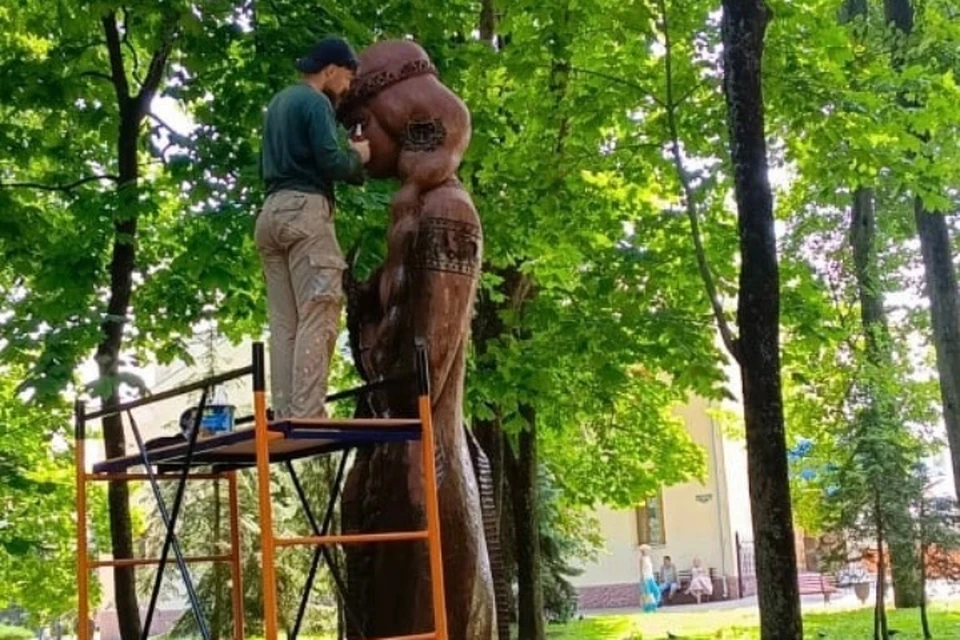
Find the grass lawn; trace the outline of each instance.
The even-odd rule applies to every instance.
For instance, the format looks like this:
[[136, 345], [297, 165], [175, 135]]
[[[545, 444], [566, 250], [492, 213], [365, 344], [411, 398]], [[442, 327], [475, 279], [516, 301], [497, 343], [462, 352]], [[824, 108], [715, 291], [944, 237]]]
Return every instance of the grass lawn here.
[[0, 624], [0, 640], [31, 640], [34, 636], [33, 632], [28, 629]]
[[[662, 611], [652, 614], [609, 615], [590, 618], [565, 625], [549, 626], [547, 636], [552, 640], [658, 640], [667, 638], [669, 633], [685, 640], [754, 640], [759, 638], [758, 616], [755, 611], [742, 609], [683, 613], [673, 613]], [[816, 639], [856, 640], [872, 638], [872, 608], [809, 613], [804, 616], [805, 638]], [[949, 607], [933, 607], [929, 615], [932, 633], [935, 639], [960, 639], [960, 604], [954, 604]], [[918, 611], [890, 611], [888, 616], [891, 629], [899, 630], [895, 640], [918, 640], [922, 638]]]

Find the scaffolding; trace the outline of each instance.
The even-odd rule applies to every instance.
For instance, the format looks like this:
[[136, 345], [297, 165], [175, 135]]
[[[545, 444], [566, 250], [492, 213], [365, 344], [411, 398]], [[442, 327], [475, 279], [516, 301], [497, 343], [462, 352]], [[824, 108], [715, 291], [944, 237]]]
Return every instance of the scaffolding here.
[[[87, 413], [85, 404], [79, 400], [75, 404], [78, 615], [78, 640], [90, 640], [89, 582], [91, 571], [98, 568], [157, 566], [142, 629], [142, 640], [148, 639], [164, 575], [172, 551], [202, 638], [209, 640], [210, 633], [189, 568], [194, 563], [229, 563], [234, 640], [244, 640], [242, 568], [237, 469], [254, 468], [257, 476], [265, 640], [278, 639], [278, 611], [275, 556], [278, 549], [312, 545], [314, 553], [293, 626], [288, 635], [294, 640], [299, 632], [322, 557], [342, 598], [346, 590], [329, 550], [330, 546], [380, 543], [421, 542], [428, 544], [434, 631], [382, 640], [447, 640], [434, 444], [427, 355], [424, 346], [417, 345], [416, 369], [410, 376], [380, 381], [328, 396], [327, 402], [352, 398], [365, 399], [374, 390], [397, 386], [416, 387], [418, 417], [406, 419], [302, 419], [268, 420], [265, 393], [265, 368], [263, 343], [253, 343], [251, 365], [141, 399]], [[335, 505], [341, 490], [349, 453], [358, 446], [420, 440], [421, 446], [426, 528], [414, 531], [330, 534]], [[88, 551], [87, 484], [108, 481], [147, 481], [165, 528], [160, 558], [92, 559]], [[176, 530], [187, 482], [226, 480], [228, 485], [229, 547], [228, 553], [200, 556], [184, 556]], [[159, 447], [148, 447], [133, 416], [134, 409], [196, 391], [202, 392], [186, 441]], [[205, 406], [216, 385], [247, 376], [252, 378], [254, 415], [237, 419], [237, 430], [205, 438], [199, 438]], [[270, 469], [272, 464], [282, 464], [290, 475], [313, 535], [282, 538], [273, 534]], [[103, 460], [87, 472], [85, 456], [86, 427], [90, 421], [126, 414], [137, 448], [137, 454]], [[341, 455], [322, 520], [318, 520], [292, 463], [306, 457], [337, 454]], [[159, 483], [174, 482], [175, 490], [172, 505], [168, 506]], [[144, 471], [132, 473], [138, 466]]]

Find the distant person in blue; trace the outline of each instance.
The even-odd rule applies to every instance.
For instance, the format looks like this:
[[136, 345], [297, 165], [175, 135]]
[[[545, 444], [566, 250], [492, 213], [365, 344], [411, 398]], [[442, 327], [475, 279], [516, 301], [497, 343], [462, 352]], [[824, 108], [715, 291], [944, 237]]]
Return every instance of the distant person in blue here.
[[672, 564], [672, 558], [668, 555], [664, 556], [660, 571], [660, 577], [659, 588], [668, 601], [672, 600], [673, 596], [680, 588], [679, 580], [676, 565]]
[[656, 580], [650, 554], [651, 548], [647, 545], [641, 545], [640, 550], [641, 556], [640, 561], [641, 585], [640, 583], [641, 600], [641, 604], [645, 612], [652, 612], [658, 609], [661, 598], [661, 592]]

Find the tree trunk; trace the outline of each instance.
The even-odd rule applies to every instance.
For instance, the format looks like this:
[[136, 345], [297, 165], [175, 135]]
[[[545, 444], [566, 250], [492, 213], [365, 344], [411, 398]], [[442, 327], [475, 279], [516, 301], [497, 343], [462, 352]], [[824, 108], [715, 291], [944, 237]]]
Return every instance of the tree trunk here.
[[771, 192], [768, 177], [761, 78], [764, 34], [770, 14], [763, 0], [724, 0], [722, 27], [724, 54], [724, 87], [729, 116], [731, 155], [734, 172], [742, 266], [739, 280], [738, 323], [740, 330], [738, 349], [742, 375], [751, 510], [755, 543], [761, 631], [762, 640], [799, 640], [803, 639], [789, 486], [780, 375], [779, 338], [779, 278]]
[[923, 257], [927, 294], [930, 301], [930, 312], [943, 409], [943, 415], [950, 447], [955, 487], [960, 493], [960, 301], [949, 233], [944, 215], [926, 210], [918, 196], [914, 204], [914, 213]]
[[[851, 238], [861, 309], [861, 320], [865, 338], [867, 362], [878, 372], [893, 370], [892, 347], [883, 300], [882, 286], [879, 280], [879, 266], [877, 256], [875, 198], [873, 190], [859, 186], [854, 195], [851, 222]], [[920, 605], [920, 590], [914, 542], [909, 527], [891, 527], [887, 530], [891, 560], [891, 572], [894, 589], [895, 607], [900, 608], [912, 608]], [[894, 420], [896, 411], [888, 399], [881, 398], [873, 387], [869, 401], [877, 424]], [[845, 7], [845, 17], [851, 19], [857, 16], [866, 17], [868, 7], [864, 0], [848, 0]], [[902, 503], [886, 504], [886, 513], [899, 521], [910, 521], [909, 505]]]
[[[943, 416], [950, 448], [955, 488], [960, 495], [960, 296], [957, 289], [957, 279], [954, 267], [949, 232], [943, 214], [926, 210], [921, 198], [917, 195], [914, 202], [914, 215], [922, 252], [927, 293], [930, 300], [931, 320], [943, 409]], [[914, 26], [914, 12], [910, 0], [884, 0], [885, 16], [888, 23], [893, 23], [904, 35], [912, 34]], [[893, 54], [894, 66], [899, 69], [903, 59], [903, 49], [894, 49]]]
[[889, 549], [891, 566], [891, 575], [894, 592], [894, 606], [898, 609], [907, 609], [920, 607], [922, 603], [921, 584], [918, 564], [914, 542], [909, 539], [898, 541], [890, 537]]
[[876, 523], [878, 555], [876, 595], [875, 604], [875, 615], [874, 636], [875, 640], [888, 640], [888, 629], [885, 605], [886, 571], [884, 546], [885, 542], [885, 530], [879, 493], [875, 493], [874, 515]]
[[[114, 223], [114, 243], [110, 269], [110, 295], [106, 317], [101, 326], [102, 339], [96, 351], [100, 378], [116, 380], [119, 369], [119, 360], [124, 326], [127, 320], [132, 289], [137, 223], [138, 176], [137, 149], [139, 119], [129, 104], [121, 106], [121, 122], [118, 140], [119, 180], [118, 194], [119, 208]], [[133, 558], [132, 529], [130, 515], [128, 482], [112, 481], [108, 487], [108, 500], [111, 528], [111, 544], [114, 559]], [[142, 633], [133, 567], [114, 567], [114, 592], [120, 632], [123, 640], [137, 640]], [[106, 458], [126, 456], [125, 438], [121, 414], [102, 419]], [[117, 406], [120, 400], [116, 386], [103, 403], [105, 407]]]
[[861, 311], [861, 321], [866, 343], [867, 358], [873, 365], [880, 366], [888, 360], [889, 350], [889, 335], [881, 287], [878, 281], [878, 270], [876, 240], [876, 222], [874, 193], [872, 189], [860, 187], [855, 191], [851, 219], [850, 238], [855, 268]]
[[493, 577], [496, 605], [498, 638], [509, 640], [510, 634], [511, 611], [513, 610], [511, 583], [508, 578], [506, 557], [504, 550], [507, 542], [502, 524], [503, 475], [503, 463], [504, 439], [499, 419], [481, 420], [475, 421], [469, 444], [480, 491], [485, 537]]
[[[512, 586], [516, 579], [516, 537], [514, 523], [514, 513], [512, 506], [510, 483], [506, 469], [507, 462], [506, 453], [503, 454], [504, 471], [502, 475], [501, 502], [499, 524], [501, 535], [501, 547], [506, 581], [510, 588], [510, 596], [507, 601], [507, 616], [511, 624], [516, 622], [518, 618], [518, 604], [513, 595]], [[511, 451], [511, 444], [507, 435], [503, 433], [501, 428], [501, 449], [504, 453]]]
[[[210, 621], [211, 640], [220, 640], [221, 635], [222, 615], [225, 605], [229, 607], [224, 588], [224, 572], [226, 565], [217, 562], [211, 569], [214, 573], [214, 599]], [[220, 543], [222, 539], [221, 522], [220, 480], [216, 479], [213, 484], [213, 511], [214, 515], [213, 528], [213, 536], [214, 548], [218, 554], [221, 547]]]
[[[927, 612], [927, 598], [926, 594], [927, 580], [927, 555], [929, 547], [925, 542], [921, 541], [919, 564], [920, 580], [920, 611], [921, 625], [924, 639], [928, 640], [933, 637], [930, 630]], [[922, 503], [920, 516], [921, 521], [925, 518]]]
[[[850, 235], [861, 309], [861, 319], [866, 345], [866, 357], [871, 367], [878, 371], [890, 370], [892, 366], [891, 342], [886, 315], [883, 304], [883, 291], [878, 277], [879, 267], [877, 258], [875, 202], [873, 189], [859, 187], [855, 192], [852, 210]], [[899, 527], [896, 535], [888, 531], [895, 602], [896, 608], [914, 608], [920, 605], [919, 579], [915, 549], [909, 527]], [[870, 410], [875, 415], [875, 424], [881, 424], [895, 419], [894, 410], [889, 401], [879, 397], [875, 387], [871, 387]], [[898, 503], [884, 505], [887, 512], [894, 518], [910, 520], [909, 505]], [[900, 535], [899, 530], [903, 530], [904, 535]]]
[[536, 416], [531, 407], [521, 407], [528, 426], [518, 436], [517, 452], [508, 449], [506, 456], [508, 463], [514, 515], [515, 543], [518, 589], [518, 640], [544, 640], [545, 636], [543, 596], [541, 576], [542, 572], [542, 558], [540, 550], [537, 473]]
[[[490, 553], [496, 597], [498, 637], [502, 640], [509, 640], [511, 623], [516, 606], [511, 588], [514, 563], [512, 530], [509, 509], [504, 510], [504, 499], [506, 482], [505, 465], [505, 452], [509, 446], [502, 429], [499, 405], [487, 407], [495, 415], [490, 419], [477, 419], [473, 421], [473, 433], [489, 464], [493, 514], [499, 539], [495, 541], [499, 554]], [[498, 338], [506, 330], [500, 316], [502, 306], [481, 293], [472, 323], [472, 336], [475, 352], [478, 358], [487, 353], [489, 343]], [[514, 289], [519, 280], [516, 270], [499, 270], [503, 278], [505, 299], [509, 301], [514, 297]], [[485, 506], [484, 519], [490, 518]], [[487, 544], [489, 550], [492, 542], [488, 539]]]
[[[139, 199], [138, 183], [139, 177], [138, 153], [140, 125], [162, 80], [170, 48], [169, 33], [164, 35], [160, 45], [151, 58], [147, 72], [139, 92], [131, 96], [123, 60], [120, 36], [115, 13], [111, 11], [101, 18], [108, 54], [112, 82], [116, 95], [119, 118], [117, 145], [118, 179], [117, 195], [118, 205], [114, 217], [114, 241], [109, 269], [110, 275], [110, 291], [106, 314], [101, 325], [101, 338], [96, 354], [100, 378], [115, 383], [118, 372], [124, 327], [127, 322], [132, 292], [132, 277], [134, 269]], [[118, 559], [133, 558], [133, 549], [128, 484], [121, 481], [111, 481], [108, 486], [108, 507], [110, 516], [112, 555]], [[133, 567], [114, 567], [115, 597], [120, 633], [123, 640], [138, 640], [141, 630], [134, 571]], [[126, 455], [122, 416], [115, 415], [102, 419], [105, 453], [108, 458]], [[111, 392], [103, 401], [104, 408], [119, 405], [119, 390], [114, 383]]]
[[496, 9], [494, 0], [482, 0], [479, 24], [479, 31], [480, 39], [486, 43], [493, 44], [494, 38], [496, 34], [496, 27], [497, 23], [496, 14]]

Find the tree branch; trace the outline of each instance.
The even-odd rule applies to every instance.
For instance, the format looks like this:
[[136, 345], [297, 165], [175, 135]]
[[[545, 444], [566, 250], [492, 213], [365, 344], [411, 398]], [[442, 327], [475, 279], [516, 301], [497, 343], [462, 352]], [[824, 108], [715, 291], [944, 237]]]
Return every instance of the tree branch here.
[[662, 143], [650, 142], [643, 142], [641, 143], [619, 145], [607, 152], [597, 150], [572, 156], [568, 155], [567, 158], [572, 162], [578, 162], [587, 159], [604, 159], [611, 158], [622, 152], [640, 149], [646, 149], [659, 150], [663, 147]]
[[160, 85], [171, 48], [173, 33], [164, 38], [160, 46], [154, 53], [150, 61], [147, 73], [136, 99], [141, 117], [149, 112], [149, 106]]
[[665, 0], [658, 0], [662, 20], [661, 25], [665, 42], [665, 63], [666, 101], [665, 108], [671, 143], [671, 154], [678, 178], [682, 187], [684, 204], [691, 227], [691, 232], [698, 266], [723, 343], [733, 358], [739, 362], [739, 343], [724, 311], [717, 289], [714, 277], [708, 261], [702, 239], [694, 190], [691, 183], [689, 174], [684, 165], [680, 148], [679, 133], [676, 120], [676, 104], [673, 93], [672, 58], [672, 42], [670, 36], [668, 16]]
[[658, 106], [665, 106], [660, 98], [649, 88], [632, 81], [602, 72], [570, 66], [570, 70], [577, 73], [603, 78], [627, 87], [632, 88], [653, 100]]
[[94, 78], [101, 79], [111, 83], [113, 82], [113, 78], [109, 75], [102, 72], [96, 71], [85, 71], [78, 74], [73, 77], [80, 78], [89, 77]]
[[87, 42], [71, 41], [65, 42], [59, 47], [58, 51], [64, 56], [69, 56], [74, 57], [82, 54], [89, 49], [107, 44], [106, 40], [98, 40], [100, 39]]
[[[568, 66], [569, 71], [585, 75], [601, 78], [633, 89], [652, 99], [656, 104], [662, 107], [664, 104], [656, 94], [648, 88], [633, 81], [599, 71], [573, 66]], [[544, 65], [539, 65], [543, 68], [548, 68], [553, 69], [553, 67], [547, 67]]]
[[495, 4], [495, 0], [481, 0], [481, 9], [479, 23], [479, 31], [480, 39], [496, 49], [495, 41], [497, 22], [497, 16]]
[[674, 102], [675, 106], [680, 106], [690, 98], [697, 90], [701, 88], [699, 85], [694, 85], [693, 87]]
[[70, 192], [77, 187], [87, 183], [106, 180], [115, 182], [119, 182], [119, 177], [114, 175], [95, 175], [82, 178], [70, 183], [62, 185], [51, 185], [39, 183], [27, 182], [6, 183], [0, 182], [0, 188], [24, 188], [48, 191], [55, 191]]
[[115, 14], [111, 11], [101, 19], [105, 33], [111, 68], [111, 74], [118, 100], [118, 104], [122, 107], [130, 97], [128, 81], [125, 72], [120, 41]]
[[142, 86], [143, 81], [139, 74], [140, 63], [138, 54], [136, 49], [130, 41], [129, 37], [131, 28], [129, 15], [129, 11], [126, 7], [122, 7], [121, 10], [123, 16], [124, 34], [122, 38], [122, 44], [126, 46], [131, 54], [133, 67], [132, 68], [132, 74], [137, 83]]
[[158, 127], [167, 131], [170, 144], [168, 144], [165, 150], [172, 144], [189, 148], [193, 148], [193, 142], [190, 137], [182, 134], [177, 131], [154, 113], [149, 111], [145, 114], [156, 123], [157, 123]]

